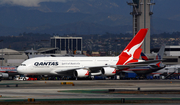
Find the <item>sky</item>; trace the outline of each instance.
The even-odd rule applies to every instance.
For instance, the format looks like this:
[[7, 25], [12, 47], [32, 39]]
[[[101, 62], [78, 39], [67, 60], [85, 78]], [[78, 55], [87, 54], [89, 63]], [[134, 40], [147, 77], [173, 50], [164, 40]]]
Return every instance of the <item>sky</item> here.
[[[130, 14], [131, 10], [132, 12], [132, 7], [126, 4], [128, 3], [125, 2], [129, 2], [133, 0], [0, 0], [0, 6], [2, 7], [4, 6], [8, 8], [11, 6], [14, 7], [19, 6], [26, 7], [22, 9], [29, 10], [38, 10], [40, 11], [48, 14], [49, 12], [60, 13], [67, 13], [67, 11], [72, 10], [80, 10], [80, 13], [85, 14], [92, 14], [93, 17], [84, 18], [81, 20], [85, 21], [88, 19], [92, 22], [104, 25], [114, 26], [127, 25], [132, 25], [132, 17]], [[155, 4], [151, 9], [154, 14], [151, 17], [151, 23], [152, 29], [156, 29], [160, 32], [164, 31], [171, 32], [179, 31], [180, 29], [180, 11], [179, 6], [180, 0], [153, 0], [151, 1], [156, 3]], [[27, 22], [24, 22], [23, 19], [19, 18], [21, 14], [19, 15], [15, 18], [7, 17], [12, 14], [8, 14], [9, 13], [14, 13], [12, 12], [6, 12], [7, 14], [5, 14], [1, 8], [1, 19], [4, 15], [3, 21], [0, 20], [0, 26], [13, 27], [17, 27], [18, 21], [20, 24], [21, 20], [23, 24], [19, 25], [25, 27], [30, 26], [34, 26], [37, 22], [36, 23], [32, 25]], [[36, 25], [39, 26], [46, 24], [50, 24], [54, 25], [54, 23], [56, 23], [59, 25], [65, 24], [65, 22], [63, 23], [51, 22], [51, 24], [50, 21]], [[34, 16], [30, 15], [34, 21], [38, 19], [39, 19], [40, 16], [35, 18], [38, 18], [34, 19], [37, 14]], [[107, 18], [105, 17], [107, 16], [102, 13], [112, 14], [114, 14], [113, 15]], [[66, 19], [68, 21], [66, 24], [71, 22], [72, 19], [70, 20]], [[114, 5], [113, 6], [114, 2], [119, 6]], [[114, 20], [119, 20], [118, 22], [114, 22]], [[15, 11], [17, 14], [23, 12], [17, 12]], [[87, 3], [84, 1], [88, 1]], [[97, 15], [96, 17], [93, 15]], [[42, 20], [42, 22], [44, 21], [46, 20]], [[111, 3], [108, 2], [111, 1]], [[48, 3], [43, 3], [46, 2]], [[51, 17], [47, 18], [48, 19]], [[28, 24], [27, 26], [26, 23]]]
[[66, 0], [0, 0], [0, 3], [1, 5], [6, 4], [13, 5], [14, 7], [14, 5], [18, 6], [31, 7], [36, 7], [40, 6], [40, 3], [43, 2], [66, 2]]

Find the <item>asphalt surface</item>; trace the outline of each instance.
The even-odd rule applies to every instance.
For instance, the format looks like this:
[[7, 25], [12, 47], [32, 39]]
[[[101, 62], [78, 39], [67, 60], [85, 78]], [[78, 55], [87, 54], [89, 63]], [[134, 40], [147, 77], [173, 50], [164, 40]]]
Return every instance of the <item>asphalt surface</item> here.
[[[83, 101], [87, 102], [86, 104], [96, 104], [96, 101], [100, 102], [101, 101], [105, 103], [110, 102], [110, 104], [115, 104], [123, 102], [122, 99], [129, 103], [155, 103], [163, 103], [170, 104], [174, 103], [175, 104], [180, 103], [180, 80], [76, 80], [78, 81], [73, 80], [63, 81], [63, 80], [31, 81], [26, 81], [4, 80], [0, 82], [0, 103], [5, 102], [16, 102], [14, 101], [23, 102], [27, 102], [32, 101], [31, 99], [37, 100], [34, 102], [44, 102], [49, 101], [53, 102], [58, 101], [64, 101], [68, 102], [73, 101]], [[91, 102], [92, 102], [95, 101], [94, 103], [88, 103]], [[81, 103], [76, 103], [79, 104]]]

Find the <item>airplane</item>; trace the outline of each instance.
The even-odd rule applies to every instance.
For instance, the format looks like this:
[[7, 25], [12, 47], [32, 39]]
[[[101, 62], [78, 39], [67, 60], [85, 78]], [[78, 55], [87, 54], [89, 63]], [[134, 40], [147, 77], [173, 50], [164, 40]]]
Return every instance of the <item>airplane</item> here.
[[[148, 74], [155, 72], [164, 68], [165, 68], [165, 65], [160, 61], [161, 62], [151, 63], [147, 66], [136, 67], [127, 69], [128, 70], [124, 70], [121, 72], [131, 73], [135, 73], [139, 76], [141, 77], [144, 76], [144, 77]], [[164, 53], [165, 48], [165, 44], [163, 44], [160, 49], [156, 56], [155, 56], [154, 60], [162, 60]], [[145, 54], [141, 52], [141, 56], [142, 60], [148, 61], [149, 60]]]
[[179, 76], [180, 72], [180, 65], [167, 65], [166, 67], [162, 69], [152, 73], [150, 73], [154, 76], [163, 76], [165, 77], [161, 79], [166, 79], [172, 76]]
[[[102, 74], [106, 76], [112, 76], [116, 74], [116, 70], [120, 70], [129, 68], [137, 66], [142, 66], [143, 63], [146, 64], [146, 61], [142, 60], [139, 60], [140, 54], [142, 50], [141, 47], [145, 37], [148, 30], [148, 29], [144, 28], [146, 29], [141, 29], [136, 35], [130, 42], [119, 56], [113, 57], [38, 57], [29, 59], [25, 61], [20, 65], [19, 65], [17, 69], [18, 73], [26, 75], [50, 75], [69, 76], [73, 76], [77, 78], [80, 77], [87, 77], [90, 75], [98, 75]], [[141, 62], [138, 64], [130, 64], [134, 62]], [[148, 63], [152, 61], [147, 61]]]
[[12, 66], [0, 66], [0, 82], [2, 78], [6, 78], [11, 77], [11, 78], [15, 76], [16, 75], [18, 75], [17, 68], [18, 67]]

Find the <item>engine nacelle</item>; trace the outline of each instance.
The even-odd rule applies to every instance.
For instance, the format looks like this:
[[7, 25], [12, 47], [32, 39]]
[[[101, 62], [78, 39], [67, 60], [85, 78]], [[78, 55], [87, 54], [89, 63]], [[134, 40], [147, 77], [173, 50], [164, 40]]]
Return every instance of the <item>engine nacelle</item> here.
[[80, 78], [84, 77], [88, 77], [89, 75], [89, 71], [85, 69], [79, 69], [75, 71], [74, 74], [75, 77], [80, 77]]
[[116, 74], [116, 69], [111, 67], [103, 67], [101, 71], [103, 75], [110, 76], [112, 76]]
[[9, 74], [7, 73], [0, 73], [0, 78], [8, 78], [9, 76]]

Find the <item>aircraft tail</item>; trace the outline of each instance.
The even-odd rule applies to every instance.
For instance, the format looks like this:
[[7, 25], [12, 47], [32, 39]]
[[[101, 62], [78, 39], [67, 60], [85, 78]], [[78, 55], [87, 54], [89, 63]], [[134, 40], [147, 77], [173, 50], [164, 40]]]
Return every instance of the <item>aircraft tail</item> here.
[[146, 55], [142, 52], [141, 51], [141, 56], [142, 60], [147, 60], [145, 61], [149, 60]]
[[[155, 57], [154, 60], [161, 60], [163, 59], [164, 52], [165, 48], [165, 44], [163, 44]], [[165, 67], [165, 66], [162, 62], [162, 60], [161, 62], [150, 64], [150, 66], [155, 67]], [[144, 60], [148, 61], [149, 60], [145, 54], [141, 52], [141, 58]]]
[[[165, 48], [165, 44], [163, 44], [155, 57], [154, 60], [162, 60], [164, 53]], [[147, 60], [145, 61], [149, 60], [146, 55], [142, 52], [141, 51], [141, 56], [142, 60]]]
[[160, 49], [155, 58], [155, 60], [158, 60], [163, 58], [165, 48], [165, 44], [163, 44]]
[[140, 56], [141, 51], [142, 51], [141, 47], [145, 37], [148, 30], [147, 28], [145, 29], [141, 29], [134, 37], [130, 42], [119, 56], [119, 59], [116, 65], [126, 65], [128, 63], [134, 62], [138, 62], [138, 60]]
[[[163, 58], [165, 48], [165, 44], [161, 45], [161, 47], [159, 51], [154, 59], [155, 60], [162, 60]], [[160, 62], [156, 64], [156, 66], [161, 67], [165, 67], [165, 65], [161, 62]]]

